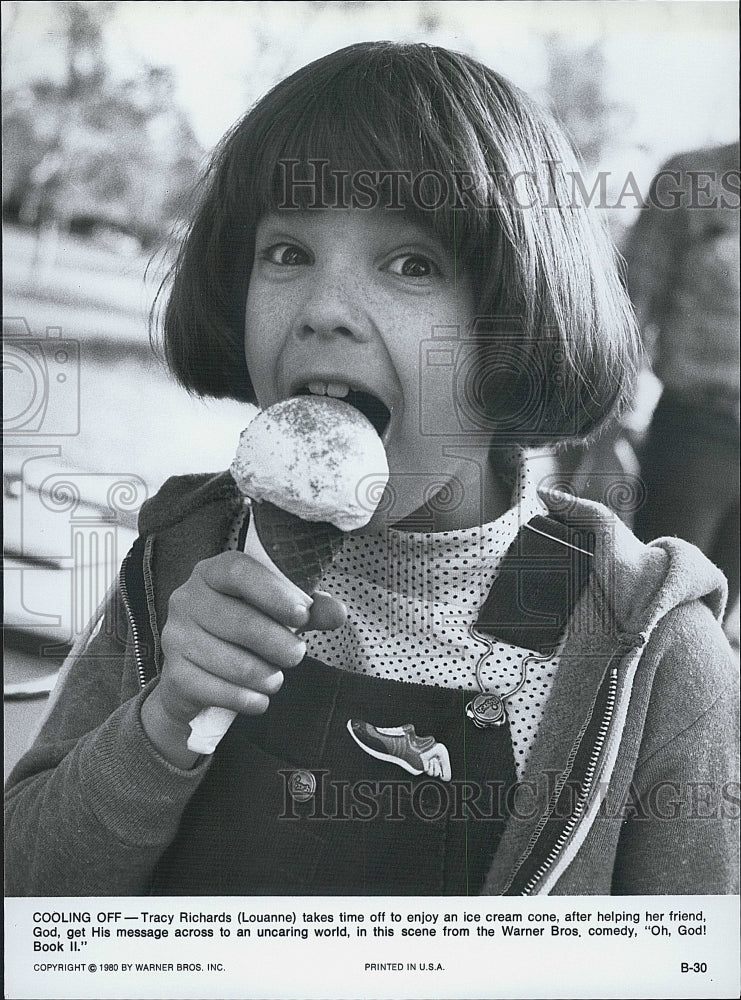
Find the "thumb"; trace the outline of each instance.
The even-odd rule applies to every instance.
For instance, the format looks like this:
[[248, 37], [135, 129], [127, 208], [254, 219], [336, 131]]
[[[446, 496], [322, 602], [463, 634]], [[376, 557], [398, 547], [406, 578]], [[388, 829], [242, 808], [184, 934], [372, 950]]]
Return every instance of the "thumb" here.
[[301, 631], [320, 630], [334, 630], [342, 627], [347, 619], [347, 611], [343, 603], [328, 593], [321, 591], [315, 591], [312, 596], [313, 602], [310, 608], [310, 615], [308, 623]]

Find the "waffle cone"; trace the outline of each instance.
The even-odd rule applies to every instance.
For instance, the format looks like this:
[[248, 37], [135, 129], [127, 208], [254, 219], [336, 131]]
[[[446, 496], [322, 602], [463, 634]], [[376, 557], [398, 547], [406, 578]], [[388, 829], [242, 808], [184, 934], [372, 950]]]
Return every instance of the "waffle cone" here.
[[308, 594], [312, 593], [342, 547], [344, 540], [344, 533], [332, 524], [325, 522], [310, 522], [285, 511], [268, 501], [252, 504], [257, 534], [263, 547], [274, 564], [296, 585]]

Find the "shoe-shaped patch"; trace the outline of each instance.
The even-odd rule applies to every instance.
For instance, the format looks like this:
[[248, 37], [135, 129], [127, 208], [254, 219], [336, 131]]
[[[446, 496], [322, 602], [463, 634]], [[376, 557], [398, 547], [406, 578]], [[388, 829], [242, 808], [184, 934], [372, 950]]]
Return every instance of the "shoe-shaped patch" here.
[[432, 736], [417, 737], [414, 725], [409, 723], [396, 727], [376, 727], [361, 720], [348, 719], [347, 728], [351, 736], [362, 750], [375, 758], [393, 763], [416, 775], [424, 773], [447, 782], [451, 780], [451, 769], [449, 753], [447, 747]]

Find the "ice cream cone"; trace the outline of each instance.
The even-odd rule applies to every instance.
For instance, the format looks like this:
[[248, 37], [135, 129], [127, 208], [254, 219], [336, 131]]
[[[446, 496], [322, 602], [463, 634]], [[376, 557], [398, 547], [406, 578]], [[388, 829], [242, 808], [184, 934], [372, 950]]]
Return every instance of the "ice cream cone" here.
[[[333, 397], [298, 396], [278, 402], [260, 413], [242, 433], [231, 471], [240, 492], [251, 501], [252, 520], [248, 525], [244, 552], [272, 570], [277, 570], [302, 591], [311, 595], [343, 545], [344, 532], [359, 529], [369, 522], [377, 504], [369, 505], [358, 486], [371, 468], [386, 485], [388, 468], [384, 447], [372, 424], [355, 408]], [[206, 707], [190, 723], [192, 732], [187, 744], [195, 753], [212, 754], [237, 713], [222, 707]]]
[[279, 570], [308, 595], [312, 593], [342, 547], [345, 534], [331, 523], [307, 521], [280, 508], [268, 501], [252, 504], [257, 535], [267, 554]]

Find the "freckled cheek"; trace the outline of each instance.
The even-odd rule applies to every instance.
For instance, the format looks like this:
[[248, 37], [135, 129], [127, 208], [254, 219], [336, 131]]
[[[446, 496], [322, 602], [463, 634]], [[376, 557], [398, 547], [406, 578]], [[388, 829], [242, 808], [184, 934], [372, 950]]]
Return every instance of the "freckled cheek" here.
[[433, 331], [440, 326], [447, 326], [451, 320], [444, 312], [435, 310], [426, 310], [421, 313], [410, 312], [407, 316], [396, 316], [396, 333], [389, 341], [389, 349], [400, 376], [410, 389], [416, 388], [420, 374], [421, 358], [426, 355], [427, 344], [434, 346]]
[[245, 335], [248, 344], [275, 340], [280, 331], [284, 329], [288, 320], [287, 298], [274, 288], [263, 288], [259, 284], [249, 290], [247, 299], [245, 317]]
[[274, 294], [272, 297], [259, 281], [253, 281], [250, 284], [247, 295], [246, 304], [246, 322], [247, 326], [260, 324], [268, 314], [268, 308], [271, 298], [275, 298]]
[[247, 365], [256, 392], [261, 403], [272, 371], [275, 365], [275, 339], [273, 322], [269, 313], [257, 308], [254, 302], [248, 304], [245, 319], [245, 354]]
[[250, 286], [247, 297], [246, 310], [247, 324], [271, 329], [277, 332], [289, 329], [296, 314], [298, 302], [295, 289], [289, 284], [279, 285], [257, 282]]
[[420, 372], [419, 351], [410, 351], [410, 353], [402, 358], [397, 358], [395, 362], [396, 371], [402, 385], [404, 394], [405, 408], [408, 417], [414, 414], [418, 409], [417, 402], [419, 395]]

